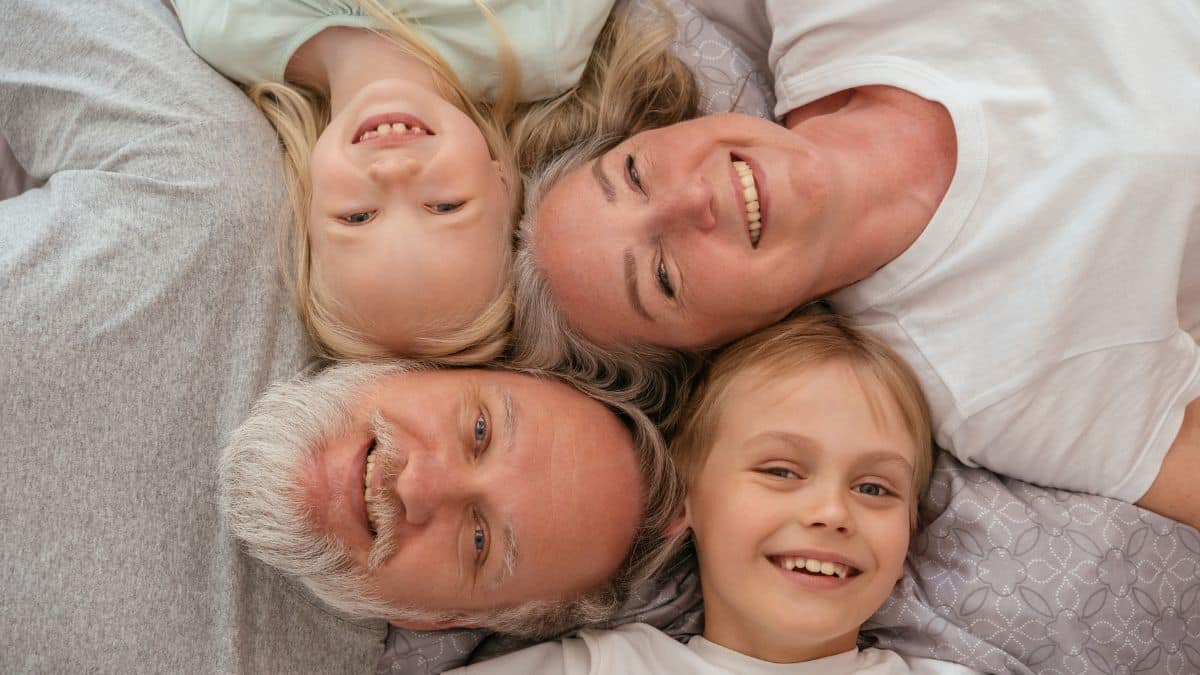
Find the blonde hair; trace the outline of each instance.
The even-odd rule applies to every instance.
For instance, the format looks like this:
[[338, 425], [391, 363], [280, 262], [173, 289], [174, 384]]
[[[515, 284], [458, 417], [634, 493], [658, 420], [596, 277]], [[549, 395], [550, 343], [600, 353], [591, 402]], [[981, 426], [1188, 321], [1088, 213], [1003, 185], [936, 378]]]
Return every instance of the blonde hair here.
[[[312, 149], [330, 120], [329, 95], [310, 86], [269, 81], [250, 86], [246, 92], [273, 125], [280, 139], [285, 160], [285, 178], [293, 214], [277, 238], [281, 263], [286, 272], [300, 318], [321, 356], [335, 360], [348, 359], [379, 360], [392, 356], [386, 348], [374, 343], [340, 316], [340, 306], [313, 277], [311, 252], [308, 237], [308, 222], [312, 191], [310, 175]], [[511, 199], [510, 223], [515, 223], [521, 201], [519, 170], [505, 132], [515, 110], [516, 93], [519, 84], [516, 59], [494, 14], [479, 0], [473, 0], [497, 35], [500, 84], [495, 103], [484, 104], [473, 101], [458, 76], [435, 50], [428, 46], [406, 23], [375, 0], [356, 0], [363, 12], [383, 28], [372, 30], [394, 42], [398, 48], [422, 61], [430, 69], [443, 97], [470, 117], [479, 128], [494, 158], [500, 162]], [[470, 324], [440, 336], [419, 336], [410, 355], [456, 365], [481, 364], [499, 355], [506, 347], [512, 308], [510, 284], [501, 282], [499, 294]], [[511, 258], [503, 265], [501, 281], [507, 281], [511, 267]]]
[[[670, 454], [685, 490], [692, 484], [707, 459], [731, 381], [749, 371], [781, 376], [836, 359], [845, 361], [861, 380], [878, 383], [895, 403], [916, 450], [913, 471], [913, 490], [910, 508], [910, 525], [916, 528], [919, 498], [928, 486], [933, 463], [930, 412], [919, 382], [909, 365], [882, 341], [853, 327], [842, 317], [817, 308], [811, 309], [739, 340], [718, 352], [682, 411], [677, 435], [670, 442]], [[659, 559], [664, 566], [676, 559], [690, 541], [690, 533], [685, 531], [671, 537]], [[868, 389], [868, 401], [878, 414], [885, 402]]]
[[539, 201], [560, 178], [640, 131], [669, 125], [697, 116], [699, 96], [691, 71], [671, 51], [675, 27], [673, 16], [655, 1], [647, 17], [628, 2], [617, 7], [608, 21], [577, 90], [523, 116], [515, 126], [513, 135], [524, 174], [526, 199], [520, 224], [514, 275], [515, 294], [513, 359], [528, 367], [559, 370], [596, 383], [648, 413], [667, 432], [677, 409], [676, 403], [699, 359], [694, 355], [647, 345], [607, 350], [599, 347], [573, 330], [557, 307], [547, 281], [538, 264], [533, 244]]

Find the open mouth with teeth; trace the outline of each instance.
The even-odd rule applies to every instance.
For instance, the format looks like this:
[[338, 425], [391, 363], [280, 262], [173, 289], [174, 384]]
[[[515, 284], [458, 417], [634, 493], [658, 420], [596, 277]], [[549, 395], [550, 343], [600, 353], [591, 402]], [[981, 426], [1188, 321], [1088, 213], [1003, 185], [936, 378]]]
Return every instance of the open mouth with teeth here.
[[737, 159], [731, 159], [733, 166], [741, 185], [745, 208], [745, 216], [747, 231], [752, 248], [757, 248], [761, 237], [762, 228], [760, 202], [754, 175], [748, 163]]
[[373, 116], [365, 121], [356, 131], [352, 143], [356, 144], [377, 139], [384, 139], [400, 141], [435, 135], [429, 127], [413, 116], [400, 113], [393, 113]]
[[862, 572], [856, 568], [841, 563], [794, 556], [772, 555], [767, 558], [777, 567], [788, 572], [818, 577], [834, 577], [838, 579], [845, 579], [857, 576]]
[[371, 507], [372, 499], [370, 487], [373, 474], [375, 467], [375, 451], [377, 448], [377, 442], [373, 440], [368, 448], [365, 461], [364, 480], [364, 502], [367, 506], [366, 512], [368, 528], [373, 536], [377, 534], [377, 528], [371, 514]]

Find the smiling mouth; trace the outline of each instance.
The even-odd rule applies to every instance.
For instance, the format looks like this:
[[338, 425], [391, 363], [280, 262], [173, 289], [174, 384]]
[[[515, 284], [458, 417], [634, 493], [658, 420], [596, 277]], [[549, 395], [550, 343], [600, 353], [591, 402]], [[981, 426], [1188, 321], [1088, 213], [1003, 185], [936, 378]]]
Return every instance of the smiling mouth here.
[[773, 565], [789, 572], [798, 573], [814, 576], [836, 577], [840, 579], [850, 578], [860, 575], [861, 571], [844, 563], [795, 556], [777, 555], [767, 556]]
[[383, 139], [399, 141], [437, 135], [426, 124], [414, 116], [401, 113], [387, 113], [370, 117], [356, 130], [352, 144], [356, 144], [377, 139]]
[[374, 453], [378, 446], [377, 441], [372, 441], [367, 451], [365, 462], [364, 479], [364, 502], [367, 506], [366, 511], [368, 528], [373, 536], [377, 534], [377, 528], [372, 516], [370, 505], [372, 500], [370, 492], [371, 479], [375, 468], [375, 460]]
[[731, 157], [732, 163], [741, 185], [744, 204], [744, 212], [747, 231], [752, 248], [756, 249], [761, 239], [762, 226], [760, 201], [754, 175], [748, 163]]

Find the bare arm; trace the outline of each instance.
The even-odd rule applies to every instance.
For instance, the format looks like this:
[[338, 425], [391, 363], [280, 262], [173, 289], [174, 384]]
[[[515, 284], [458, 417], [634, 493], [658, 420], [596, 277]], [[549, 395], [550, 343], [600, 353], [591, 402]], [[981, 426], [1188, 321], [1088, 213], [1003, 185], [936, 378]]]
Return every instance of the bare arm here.
[[1195, 399], [1186, 408], [1183, 422], [1174, 442], [1168, 450], [1158, 475], [1147, 492], [1136, 504], [1141, 507], [1191, 526], [1200, 530], [1200, 399]]

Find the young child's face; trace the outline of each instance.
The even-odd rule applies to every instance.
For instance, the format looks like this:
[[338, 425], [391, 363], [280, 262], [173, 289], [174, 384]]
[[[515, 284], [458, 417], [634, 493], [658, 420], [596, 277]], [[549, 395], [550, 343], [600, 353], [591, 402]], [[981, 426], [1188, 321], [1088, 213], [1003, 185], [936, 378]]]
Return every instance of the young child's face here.
[[[754, 369], [738, 374], [730, 383], [720, 410], [711, 452], [690, 487], [686, 513], [696, 541], [706, 613], [706, 637], [727, 647], [766, 660], [792, 663], [853, 649], [860, 626], [881, 606], [900, 577], [909, 539], [913, 468], [916, 450], [892, 396], [870, 378], [859, 379], [847, 363], [835, 359], [779, 375]], [[817, 566], [817, 573], [786, 569], [794, 564]]]
[[331, 121], [313, 149], [311, 173], [313, 195], [309, 217], [309, 238], [312, 248], [314, 278], [339, 305], [341, 318], [380, 345], [401, 352], [409, 350], [415, 336], [442, 335], [468, 324], [499, 294], [504, 263], [510, 252], [509, 195], [479, 127], [465, 114], [426, 87], [402, 80], [384, 80], [365, 87]]

